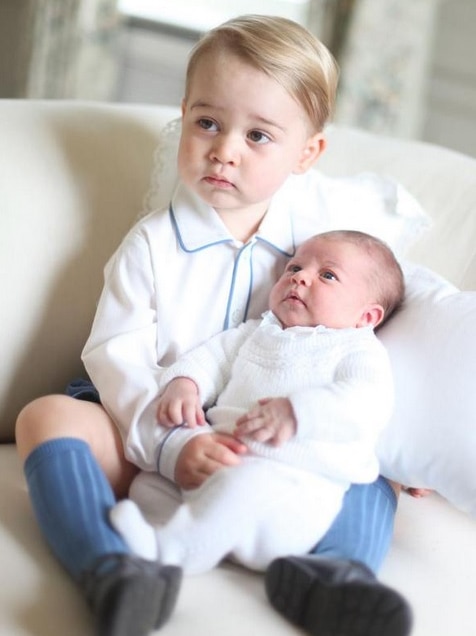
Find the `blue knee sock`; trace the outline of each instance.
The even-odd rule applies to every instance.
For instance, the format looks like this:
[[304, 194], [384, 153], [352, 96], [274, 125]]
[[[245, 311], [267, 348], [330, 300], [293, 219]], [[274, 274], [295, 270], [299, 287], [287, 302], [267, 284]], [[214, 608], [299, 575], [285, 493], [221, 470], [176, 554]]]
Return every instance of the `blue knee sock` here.
[[74, 578], [78, 579], [82, 572], [90, 568], [97, 557], [112, 553], [130, 553], [123, 539], [114, 531], [108, 520], [108, 512], [115, 502], [115, 497], [105, 476], [85, 442], [72, 438], [62, 438], [45, 442], [32, 451], [26, 460], [24, 470], [35, 515], [43, 535], [52, 550], [63, 565]]
[[363, 563], [375, 573], [379, 570], [388, 551], [393, 534], [394, 520], [397, 504], [396, 495], [386, 479], [380, 477], [376, 481], [370, 484], [352, 485], [345, 495], [342, 509], [331, 527], [312, 552], [319, 556], [336, 559], [350, 559]]

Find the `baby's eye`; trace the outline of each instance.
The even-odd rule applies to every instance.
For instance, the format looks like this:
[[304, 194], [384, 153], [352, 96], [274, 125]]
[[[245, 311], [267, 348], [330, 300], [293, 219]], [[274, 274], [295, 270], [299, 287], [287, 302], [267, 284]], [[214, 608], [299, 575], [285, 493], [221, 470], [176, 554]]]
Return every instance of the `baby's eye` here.
[[286, 268], [289, 273], [295, 273], [299, 272], [302, 268], [299, 265], [291, 263]]
[[214, 131], [218, 130], [218, 126], [217, 125], [213, 120], [206, 118], [200, 118], [198, 121], [198, 125], [203, 129], [209, 131]]
[[337, 278], [335, 274], [331, 271], [326, 270], [326, 271], [321, 272], [321, 277], [327, 280], [337, 280]]
[[248, 133], [248, 138], [255, 143], [260, 144], [265, 144], [270, 142], [270, 140], [269, 136], [262, 132], [257, 130], [253, 130]]

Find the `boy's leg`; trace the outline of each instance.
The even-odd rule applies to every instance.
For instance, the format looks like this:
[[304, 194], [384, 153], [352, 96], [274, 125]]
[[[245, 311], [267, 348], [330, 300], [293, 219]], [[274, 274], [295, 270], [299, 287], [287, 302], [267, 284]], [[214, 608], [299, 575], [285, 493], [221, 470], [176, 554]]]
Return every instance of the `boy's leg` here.
[[115, 498], [108, 482], [95, 460], [87, 444], [81, 440], [67, 437], [46, 441], [34, 449], [28, 456], [25, 462], [24, 471], [34, 512], [42, 533], [55, 555], [76, 581], [80, 580], [83, 572], [92, 568], [97, 559], [106, 554], [128, 554], [129, 550], [123, 541], [107, 522], [107, 512], [115, 503]]
[[332, 634], [337, 633], [348, 636], [405, 636], [410, 633], [412, 620], [411, 611], [407, 603], [400, 594], [377, 581], [375, 574], [382, 562], [391, 541], [397, 499], [394, 490], [386, 480], [380, 478], [372, 484], [352, 486], [345, 498], [342, 509], [332, 526], [310, 555], [278, 559], [271, 564], [266, 574], [266, 589], [271, 603], [278, 611], [310, 633]]
[[[87, 437], [87, 427], [74, 426], [82, 416], [93, 419], [99, 427], [109, 427], [108, 418], [99, 406], [60, 396], [50, 396], [31, 404], [22, 411], [17, 422], [17, 439], [19, 451], [25, 460], [24, 468], [34, 512], [43, 535], [52, 550], [67, 570], [81, 586], [97, 617], [99, 632], [105, 636], [117, 636], [128, 633], [147, 634], [161, 618], [157, 615], [158, 598], [163, 596], [173, 572], [159, 572], [156, 566], [132, 556], [123, 540], [111, 527], [108, 520], [108, 510], [115, 502], [114, 494], [104, 473], [95, 458], [88, 443], [79, 438], [81, 434]], [[115, 432], [110, 437], [106, 431], [100, 443], [109, 456], [108, 467], [118, 466], [122, 460], [112, 458], [116, 448]], [[58, 424], [54, 425], [48, 422], [50, 412], [52, 419], [59, 417]]]
[[372, 484], [355, 484], [346, 493], [342, 509], [329, 530], [320, 542], [315, 547], [312, 553], [328, 559], [349, 559], [366, 565], [374, 574], [378, 572], [389, 549], [393, 533], [395, 516], [397, 508], [397, 496], [393, 488], [385, 478], [380, 477]]

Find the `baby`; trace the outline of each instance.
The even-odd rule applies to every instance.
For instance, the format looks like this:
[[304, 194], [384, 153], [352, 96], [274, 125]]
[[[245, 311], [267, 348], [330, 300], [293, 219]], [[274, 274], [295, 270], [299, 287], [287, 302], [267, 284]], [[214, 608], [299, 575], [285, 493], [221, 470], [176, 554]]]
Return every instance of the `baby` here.
[[342, 498], [351, 483], [371, 482], [379, 475], [375, 449], [378, 436], [392, 412], [393, 384], [387, 353], [373, 332], [401, 303], [404, 287], [401, 269], [389, 248], [378, 239], [357, 231], [334, 231], [317, 235], [302, 243], [269, 294], [269, 309], [260, 320], [252, 320], [222, 333], [184, 355], [163, 372], [157, 416], [162, 426], [194, 428], [197, 434], [212, 430], [232, 434], [247, 444], [248, 452], [237, 466], [221, 468], [196, 489], [182, 491], [183, 502], [168, 523], [156, 529], [147, 523], [132, 500], [122, 501], [111, 510], [112, 523], [139, 556], [183, 568], [186, 573], [205, 572], [227, 556], [252, 569], [264, 570], [276, 557], [308, 552], [326, 531], [341, 508]]

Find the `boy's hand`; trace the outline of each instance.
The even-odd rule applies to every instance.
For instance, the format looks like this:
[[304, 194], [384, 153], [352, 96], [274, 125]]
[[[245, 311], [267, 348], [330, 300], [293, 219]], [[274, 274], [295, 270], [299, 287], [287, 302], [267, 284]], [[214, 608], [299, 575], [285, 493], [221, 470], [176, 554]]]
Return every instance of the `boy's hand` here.
[[233, 466], [240, 463], [240, 455], [246, 453], [247, 449], [245, 445], [232, 436], [218, 433], [205, 433], [192, 438], [184, 447], [178, 457], [175, 470], [175, 481], [182, 489], [193, 489], [198, 487], [210, 476], [225, 466]]
[[184, 424], [191, 428], [205, 424], [205, 416], [200, 402], [200, 398], [197, 385], [190, 378], [180, 377], [174, 379], [168, 384], [159, 400], [157, 410], [157, 421], [164, 426], [172, 427]]
[[291, 403], [288, 398], [265, 398], [258, 401], [258, 404], [247, 413], [237, 420], [234, 435], [239, 438], [246, 436], [260, 442], [266, 442], [278, 447], [283, 444], [295, 435], [297, 428], [297, 424]]

